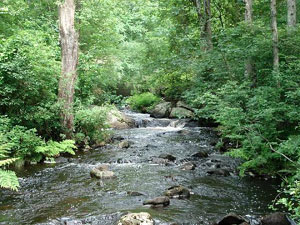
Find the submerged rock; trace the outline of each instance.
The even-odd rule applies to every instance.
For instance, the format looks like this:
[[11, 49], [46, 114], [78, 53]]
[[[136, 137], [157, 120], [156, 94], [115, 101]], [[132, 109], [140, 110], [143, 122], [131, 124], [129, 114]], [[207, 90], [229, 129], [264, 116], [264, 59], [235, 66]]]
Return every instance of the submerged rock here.
[[211, 169], [206, 172], [210, 175], [226, 176], [230, 176], [230, 172], [226, 169]]
[[169, 161], [169, 160], [161, 158], [153, 158], [152, 161], [154, 164], [159, 164], [168, 165]]
[[157, 197], [153, 199], [144, 201], [143, 204], [144, 205], [162, 206], [168, 206], [170, 204], [170, 200], [169, 197], [165, 196], [160, 196], [162, 197]]
[[158, 156], [160, 157], [159, 158], [168, 160], [169, 161], [175, 161], [176, 159], [176, 157], [170, 154], [162, 154]]
[[208, 153], [206, 152], [201, 151], [203, 152], [198, 152], [192, 155], [193, 158], [204, 158], [208, 157]]
[[196, 166], [195, 164], [191, 162], [186, 162], [188, 163], [183, 164], [181, 168], [183, 170], [195, 170]]
[[276, 213], [271, 214], [264, 217], [263, 218], [261, 221], [262, 225], [291, 225], [291, 223], [285, 214], [283, 213], [276, 212]]
[[104, 171], [108, 171], [109, 170], [109, 166], [105, 164], [100, 164], [102, 165], [98, 165], [96, 168], [97, 170]]
[[168, 117], [171, 111], [172, 104], [169, 102], [164, 102], [160, 103], [154, 107], [155, 108], [151, 110], [150, 115], [155, 118], [163, 118]]
[[186, 188], [184, 186], [178, 185], [179, 186], [174, 186], [169, 188], [165, 191], [164, 195], [169, 197], [172, 198], [178, 198], [182, 199], [185, 198], [189, 198], [190, 196], [190, 191]]
[[130, 146], [129, 141], [126, 140], [119, 143], [119, 148], [129, 148]]
[[248, 224], [248, 221], [244, 218], [240, 216], [233, 213], [229, 213], [231, 214], [226, 215], [222, 220], [217, 223], [217, 225], [246, 225]]
[[139, 193], [141, 192], [131, 191], [127, 191], [127, 195], [130, 196], [142, 196], [145, 194]]
[[139, 213], [130, 213], [121, 217], [122, 218], [118, 221], [117, 225], [153, 225], [155, 224], [154, 221], [149, 213], [143, 212]]

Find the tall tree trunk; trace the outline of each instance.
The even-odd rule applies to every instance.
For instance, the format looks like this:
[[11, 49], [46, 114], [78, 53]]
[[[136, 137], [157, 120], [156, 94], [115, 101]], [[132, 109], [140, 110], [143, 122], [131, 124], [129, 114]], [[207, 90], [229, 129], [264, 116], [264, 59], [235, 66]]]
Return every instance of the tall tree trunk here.
[[213, 45], [212, 42], [212, 38], [211, 19], [211, 11], [210, 0], [203, 0], [203, 4], [200, 0], [194, 0], [198, 16], [199, 23], [200, 27], [201, 38], [205, 40], [206, 44], [205, 48], [203, 49], [207, 50], [212, 49]]
[[[253, 0], [244, 0], [245, 4], [245, 22], [251, 25], [253, 21]], [[248, 78], [253, 78], [254, 76], [254, 69], [253, 60], [250, 56], [246, 61], [245, 70], [245, 77]]]
[[272, 32], [273, 50], [273, 68], [274, 72], [278, 72], [279, 70], [279, 57], [278, 40], [278, 36], [277, 19], [277, 13], [276, 4], [276, 0], [272, 0], [270, 1], [271, 9], [271, 24]]
[[245, 21], [251, 23], [253, 22], [253, 0], [244, 0], [245, 4]]
[[74, 0], [65, 0], [65, 2], [59, 7], [60, 37], [62, 59], [62, 63], [61, 78], [60, 76], [58, 95], [59, 101], [62, 105], [61, 120], [64, 130], [65, 134], [67, 138], [72, 138], [73, 134], [74, 126], [73, 105], [75, 88], [75, 84], [77, 77], [76, 71], [78, 60], [78, 34], [75, 29], [75, 5]]
[[210, 0], [204, 0], [205, 19], [205, 21], [203, 33], [205, 34], [206, 40], [207, 45], [208, 49], [212, 49], [213, 48], [212, 37], [211, 20], [211, 9]]
[[287, 24], [289, 29], [292, 28], [294, 28], [296, 25], [296, 0], [287, 0], [287, 9], [288, 7], [287, 14]]

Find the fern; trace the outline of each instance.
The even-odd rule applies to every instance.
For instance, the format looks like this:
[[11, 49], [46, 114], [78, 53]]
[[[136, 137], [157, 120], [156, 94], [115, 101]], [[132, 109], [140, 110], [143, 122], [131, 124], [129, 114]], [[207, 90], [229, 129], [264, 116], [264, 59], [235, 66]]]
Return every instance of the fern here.
[[8, 165], [11, 164], [17, 160], [19, 159], [17, 158], [8, 158], [10, 159], [0, 160], [0, 167], [3, 167]]
[[[17, 177], [15, 173], [16, 172], [1, 169], [2, 166], [2, 168], [7, 166], [15, 162], [19, 158], [7, 158], [7, 155], [10, 149], [9, 144], [1, 144], [0, 142], [0, 160], [1, 158], [0, 163], [0, 188], [4, 188], [13, 190], [17, 191], [19, 186], [18, 178]], [[3, 136], [1, 133], [0, 140], [3, 140]]]
[[16, 191], [18, 190], [19, 186], [18, 178], [17, 177], [15, 173], [16, 172], [4, 170], [0, 169], [0, 188], [4, 188], [9, 189]]
[[37, 146], [35, 152], [38, 153], [45, 155], [47, 158], [51, 158], [56, 157], [60, 155], [60, 153], [68, 153], [74, 155], [75, 155], [75, 153], [73, 149], [76, 149], [75, 142], [72, 140], [65, 140], [61, 142], [50, 141], [44, 146]]

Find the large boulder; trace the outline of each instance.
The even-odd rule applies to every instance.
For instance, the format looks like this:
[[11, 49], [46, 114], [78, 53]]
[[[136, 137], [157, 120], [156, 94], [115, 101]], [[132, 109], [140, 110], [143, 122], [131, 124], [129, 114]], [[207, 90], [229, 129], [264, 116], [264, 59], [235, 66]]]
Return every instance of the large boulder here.
[[286, 215], [283, 213], [276, 212], [276, 213], [271, 214], [264, 217], [263, 218], [261, 221], [262, 225], [291, 225], [291, 224]]
[[194, 109], [182, 101], [178, 101], [176, 104], [176, 107], [184, 108], [190, 110], [190, 111], [194, 111]]
[[139, 213], [130, 213], [121, 217], [117, 224], [118, 225], [153, 225], [155, 224], [154, 221], [149, 213], [143, 212]]
[[173, 107], [169, 116], [171, 118], [194, 118], [195, 116], [195, 115], [192, 111], [185, 108], [179, 107], [175, 107], [174, 109]]
[[171, 111], [172, 104], [169, 102], [163, 102], [158, 104], [151, 110], [150, 115], [155, 118], [163, 118], [168, 117]]
[[113, 109], [108, 113], [107, 118], [107, 122], [110, 127], [116, 129], [127, 129], [136, 127], [135, 121], [131, 118], [126, 115], [122, 112], [116, 109]]

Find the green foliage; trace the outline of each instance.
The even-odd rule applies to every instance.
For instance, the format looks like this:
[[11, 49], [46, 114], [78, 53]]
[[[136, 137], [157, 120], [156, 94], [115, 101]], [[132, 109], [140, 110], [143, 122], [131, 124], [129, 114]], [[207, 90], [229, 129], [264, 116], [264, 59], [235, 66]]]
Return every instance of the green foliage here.
[[11, 145], [7, 144], [1, 144], [1, 143], [4, 139], [4, 137], [2, 133], [0, 131], [0, 188], [5, 188], [13, 190], [17, 190], [19, 186], [18, 178], [17, 177], [14, 171], [5, 170], [9, 165], [14, 163], [19, 158], [7, 158], [7, 154], [8, 155], [10, 150], [9, 146]]
[[107, 114], [111, 107], [102, 107], [95, 106], [88, 108], [78, 109], [75, 114], [75, 123], [76, 135], [75, 133], [76, 142], [81, 143], [87, 144], [90, 143], [96, 143], [98, 144], [107, 139], [108, 135], [106, 128], [109, 128], [106, 124], [107, 116]]
[[67, 153], [74, 154], [72, 149], [76, 149], [76, 147], [73, 140], [66, 140], [61, 142], [49, 141], [47, 143], [39, 136], [37, 134], [35, 129], [28, 129], [24, 127], [20, 126], [13, 126], [10, 120], [6, 117], [0, 116], [0, 146], [2, 146], [0, 153], [0, 157], [17, 158], [27, 161], [33, 161], [38, 162], [42, 161], [45, 157], [49, 158], [58, 156], [61, 153]]
[[176, 100], [180, 99], [184, 91], [186, 91], [190, 84], [191, 84], [191, 80], [192, 76], [190, 74], [182, 72], [177, 71], [173, 72], [161, 75], [155, 76], [151, 79], [154, 85], [154, 92], [164, 97], [168, 100]]
[[52, 37], [44, 32], [32, 30], [25, 30], [18, 32], [6, 39], [0, 40], [0, 111], [14, 120], [14, 122], [32, 128], [37, 128], [40, 132], [50, 136], [53, 132], [59, 130], [58, 111], [55, 104], [56, 100], [56, 92], [58, 84], [59, 66], [57, 55], [59, 50], [52, 41]]
[[75, 145], [75, 141], [71, 140], [65, 140], [61, 142], [49, 141], [43, 146], [37, 146], [35, 150], [36, 154], [37, 153], [43, 154], [46, 158], [47, 159], [52, 159], [53, 157], [57, 157], [62, 153], [67, 153], [73, 155], [75, 155], [75, 153], [73, 149], [74, 149], [78, 148]]
[[17, 177], [15, 173], [15, 172], [7, 170], [0, 169], [0, 188], [4, 188], [9, 189], [16, 191], [18, 190], [19, 186], [18, 178]]
[[160, 98], [149, 92], [145, 92], [147, 93], [137, 94], [132, 96], [127, 99], [129, 100], [127, 100], [130, 106], [133, 110], [137, 110], [142, 112], [146, 112], [147, 111], [146, 109], [153, 106], [159, 102], [160, 100]]
[[280, 197], [274, 201], [273, 207], [271, 208], [276, 209], [283, 206], [284, 207], [289, 211], [295, 221], [300, 221], [300, 203], [299, 205], [300, 199], [300, 182], [299, 180], [300, 172], [298, 169], [297, 174], [297, 175], [291, 178], [285, 180], [285, 183], [283, 189], [279, 195]]
[[50, 160], [58, 156], [62, 153], [68, 153], [73, 155], [76, 153], [72, 150], [76, 148], [74, 140], [65, 140], [61, 142], [49, 141], [47, 143], [40, 137], [36, 133], [36, 129], [28, 129], [24, 127], [20, 126], [13, 126], [9, 118], [0, 116], [0, 188], [8, 188], [13, 190], [17, 190], [19, 186], [18, 180], [15, 172], [6, 169], [13, 164], [18, 160], [31, 161], [39, 162], [45, 159]]
[[[211, 6], [212, 17], [213, 49], [207, 50], [203, 39], [202, 30], [193, 1], [185, 0], [155, 1], [131, 0], [102, 0], [80, 1], [76, 16], [78, 28], [80, 32], [80, 53], [76, 91], [76, 105], [104, 105], [108, 103], [125, 104], [121, 94], [127, 96], [133, 93], [143, 93], [130, 97], [128, 101], [133, 109], [143, 111], [157, 103], [161, 97], [171, 101], [184, 100], [194, 108], [197, 117], [216, 121], [223, 140], [229, 140], [233, 144], [228, 155], [242, 158], [245, 162], [240, 169], [242, 175], [249, 171], [260, 173], [279, 174], [295, 176], [299, 162], [300, 90], [299, 85], [300, 63], [300, 30], [298, 26], [291, 32], [286, 31], [286, 1], [278, 1], [278, 14], [280, 61], [280, 72], [274, 73], [272, 63], [272, 38], [270, 26], [269, 4], [264, 1], [254, 1], [254, 21], [251, 25], [244, 23], [244, 1], [226, 0], [215, 0]], [[57, 4], [61, 1], [37, 1], [1, 0], [0, 8], [0, 113], [9, 117], [0, 117], [0, 158], [3, 164], [10, 163], [17, 157], [22, 159], [39, 161], [49, 157], [54, 157], [62, 152], [73, 153], [74, 144], [69, 141], [60, 143], [43, 140], [58, 139], [61, 130], [59, 118], [59, 107], [57, 103], [57, 90], [60, 71], [60, 54], [57, 18]], [[75, 114], [76, 141], [80, 143], [99, 142], [106, 138], [105, 128], [106, 110], [99, 107], [83, 108], [79, 107]], [[299, 200], [295, 185], [291, 183], [286, 189], [287, 199], [280, 202], [291, 209], [295, 207], [295, 214], [299, 215], [298, 206], [290, 202], [293, 198]], [[249, 58], [254, 64], [254, 75], [245, 77], [245, 63]]]

